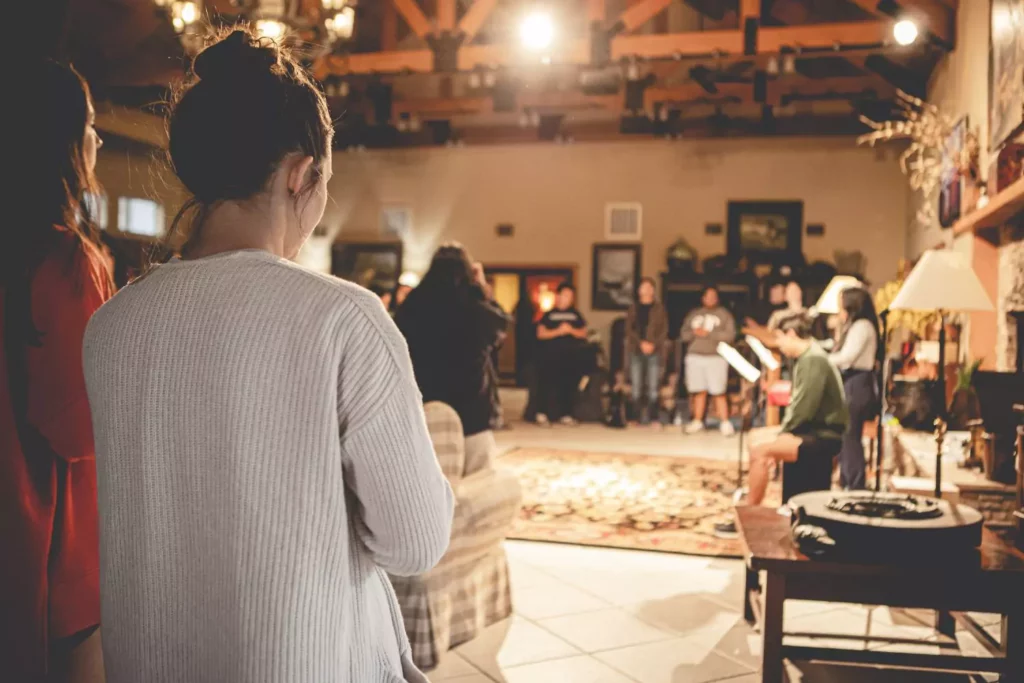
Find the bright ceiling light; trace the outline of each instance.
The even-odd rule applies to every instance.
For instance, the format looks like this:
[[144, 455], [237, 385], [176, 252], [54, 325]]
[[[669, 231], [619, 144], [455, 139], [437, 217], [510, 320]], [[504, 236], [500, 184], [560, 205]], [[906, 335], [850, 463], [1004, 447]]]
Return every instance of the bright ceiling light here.
[[353, 34], [355, 19], [355, 10], [351, 7], [345, 7], [326, 20], [324, 24], [334, 40], [346, 40], [351, 38]]
[[913, 44], [917, 39], [919, 35], [919, 30], [917, 24], [912, 20], [908, 19], [904, 19], [897, 22], [893, 27], [893, 35], [897, 43], [902, 46], [907, 46]]
[[256, 21], [256, 30], [260, 37], [275, 41], [279, 41], [284, 36], [287, 29], [284, 23], [277, 20], [265, 19]]
[[549, 48], [554, 40], [555, 30], [554, 22], [550, 14], [540, 11], [535, 11], [525, 17], [520, 24], [520, 38], [522, 43], [529, 51], [540, 51]]

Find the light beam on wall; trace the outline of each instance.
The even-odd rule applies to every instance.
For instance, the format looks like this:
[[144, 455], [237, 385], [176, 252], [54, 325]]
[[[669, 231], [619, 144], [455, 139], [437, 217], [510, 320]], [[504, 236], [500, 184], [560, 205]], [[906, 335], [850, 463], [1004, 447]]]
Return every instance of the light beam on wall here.
[[520, 25], [520, 40], [525, 48], [534, 52], [539, 52], [547, 49], [552, 45], [555, 35], [555, 26], [553, 18], [549, 13], [537, 10], [526, 15]]

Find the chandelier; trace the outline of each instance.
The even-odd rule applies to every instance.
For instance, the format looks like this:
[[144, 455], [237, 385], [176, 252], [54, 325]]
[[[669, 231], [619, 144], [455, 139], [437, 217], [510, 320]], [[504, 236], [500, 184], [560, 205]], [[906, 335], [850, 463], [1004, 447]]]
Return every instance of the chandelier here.
[[202, 0], [154, 0], [155, 6], [166, 14], [187, 51], [192, 52], [201, 47], [204, 33], [208, 27], [245, 21], [250, 22], [260, 36], [278, 42], [293, 41], [304, 46], [317, 45], [327, 52], [351, 39], [354, 31], [357, 0], [321, 0], [318, 5], [298, 0], [231, 0], [231, 10], [204, 8]]

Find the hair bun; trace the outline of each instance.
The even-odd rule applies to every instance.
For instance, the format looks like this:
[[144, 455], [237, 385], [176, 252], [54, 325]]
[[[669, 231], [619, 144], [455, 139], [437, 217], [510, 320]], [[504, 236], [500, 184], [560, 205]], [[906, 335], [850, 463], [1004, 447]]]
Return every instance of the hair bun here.
[[270, 75], [273, 67], [280, 63], [280, 54], [277, 48], [272, 45], [262, 44], [248, 32], [241, 30], [235, 30], [225, 38], [211, 45], [199, 53], [194, 59], [193, 71], [202, 80], [237, 80]]

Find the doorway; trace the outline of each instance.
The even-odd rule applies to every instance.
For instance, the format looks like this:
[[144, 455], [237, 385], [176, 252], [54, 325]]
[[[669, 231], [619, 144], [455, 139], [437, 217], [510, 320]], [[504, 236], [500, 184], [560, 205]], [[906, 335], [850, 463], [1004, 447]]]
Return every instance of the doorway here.
[[512, 319], [505, 342], [497, 351], [496, 365], [503, 384], [523, 387], [528, 385], [527, 370], [532, 362], [536, 336], [536, 324], [544, 314], [553, 307], [558, 286], [564, 282], [576, 285], [576, 266], [553, 266], [485, 265], [486, 278], [493, 290], [495, 300]]

